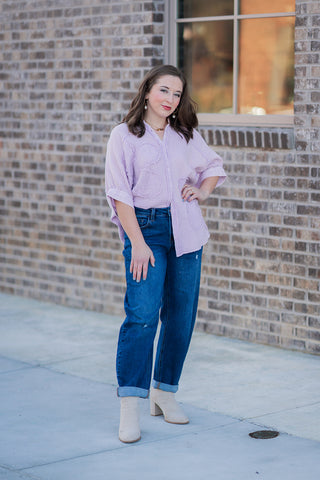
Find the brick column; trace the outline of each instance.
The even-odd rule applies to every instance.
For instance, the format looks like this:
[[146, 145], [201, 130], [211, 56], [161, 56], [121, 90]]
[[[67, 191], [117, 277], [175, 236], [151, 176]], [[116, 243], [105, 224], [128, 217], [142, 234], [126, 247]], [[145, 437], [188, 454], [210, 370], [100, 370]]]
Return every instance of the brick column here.
[[319, 165], [320, 151], [320, 5], [319, 1], [310, 0], [308, 1], [296, 0], [295, 59], [296, 68], [295, 87], [295, 111], [296, 141], [297, 155], [299, 160], [303, 163], [311, 165]]
[[[305, 267], [305, 280], [299, 282], [306, 292], [306, 303], [304, 310], [307, 314], [308, 335], [304, 331], [306, 338], [310, 339], [312, 351], [320, 352], [319, 344], [313, 343], [320, 341], [320, 226], [320, 102], [320, 2], [309, 0], [305, 1], [296, 0], [295, 60], [296, 67], [295, 90], [295, 125], [297, 169], [308, 172], [305, 178], [298, 179], [297, 184], [299, 191], [296, 196], [297, 201], [296, 224], [301, 226], [296, 230], [296, 250], [300, 250], [296, 255], [297, 264]], [[293, 281], [298, 284], [298, 279]]]

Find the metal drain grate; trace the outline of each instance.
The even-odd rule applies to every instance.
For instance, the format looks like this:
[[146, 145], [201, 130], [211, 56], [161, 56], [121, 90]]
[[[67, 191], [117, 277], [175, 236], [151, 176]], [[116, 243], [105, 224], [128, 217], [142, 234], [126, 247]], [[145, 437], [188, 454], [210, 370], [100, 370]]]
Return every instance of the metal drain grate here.
[[279, 432], [278, 431], [268, 430], [260, 430], [262, 431], [258, 431], [250, 433], [249, 436], [255, 439], [269, 439], [276, 438], [279, 434]]

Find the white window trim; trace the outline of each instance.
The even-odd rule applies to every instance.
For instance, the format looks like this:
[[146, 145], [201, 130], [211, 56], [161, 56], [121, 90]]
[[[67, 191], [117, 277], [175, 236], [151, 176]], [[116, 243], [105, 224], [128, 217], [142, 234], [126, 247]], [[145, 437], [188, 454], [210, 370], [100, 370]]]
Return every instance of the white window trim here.
[[199, 125], [209, 125], [232, 126], [252, 126], [279, 127], [290, 127], [294, 125], [294, 115], [263, 115], [241, 114], [221, 114], [201, 113], [197, 114]]
[[[238, 8], [238, 0], [235, 0], [235, 11], [234, 15], [211, 17], [196, 17], [181, 19], [177, 18], [177, 0], [166, 0], [165, 5], [165, 61], [170, 64], [177, 65], [177, 50], [176, 46], [177, 28], [178, 23], [206, 21], [229, 20], [234, 20], [234, 51], [237, 56], [238, 20], [243, 19], [281, 17], [294, 16], [295, 12], [278, 13], [247, 15], [241, 15], [237, 14]], [[261, 115], [239, 114], [235, 113], [229, 114], [198, 113], [199, 125], [241, 126], [290, 127], [294, 125], [294, 115]], [[237, 103], [235, 82], [234, 83], [233, 90], [234, 108]], [[234, 63], [236, 70], [238, 67], [238, 62], [236, 58]], [[237, 71], [234, 71], [234, 78], [237, 77]]]

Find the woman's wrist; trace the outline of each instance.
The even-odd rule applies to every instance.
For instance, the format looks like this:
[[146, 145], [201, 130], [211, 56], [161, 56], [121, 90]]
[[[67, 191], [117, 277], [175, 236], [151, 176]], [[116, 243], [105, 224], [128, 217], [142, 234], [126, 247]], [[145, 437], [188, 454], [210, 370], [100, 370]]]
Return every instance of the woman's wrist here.
[[199, 201], [202, 202], [206, 201], [209, 197], [212, 192], [207, 189], [199, 187], [201, 188], [199, 189], [201, 193], [200, 192], [200, 196]]
[[142, 233], [140, 238], [140, 236], [131, 238], [129, 237], [131, 244], [132, 248], [137, 249], [146, 245], [146, 243], [143, 236], [142, 237]]

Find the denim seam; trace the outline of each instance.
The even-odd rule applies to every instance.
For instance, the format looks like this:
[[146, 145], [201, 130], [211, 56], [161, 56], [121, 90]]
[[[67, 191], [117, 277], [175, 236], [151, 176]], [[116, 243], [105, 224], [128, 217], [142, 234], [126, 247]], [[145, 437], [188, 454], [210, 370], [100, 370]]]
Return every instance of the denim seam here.
[[[159, 375], [160, 375], [162, 370], [163, 356], [163, 350], [165, 343], [166, 334], [168, 321], [168, 307], [166, 310], [166, 315], [164, 327], [164, 332], [163, 332], [161, 348], [159, 358]], [[166, 293], [165, 294], [167, 304], [168, 306], [168, 299], [169, 295], [168, 288], [166, 288], [167, 279], [167, 275], [165, 279], [164, 289]], [[163, 383], [165, 382], [160, 382]]]

